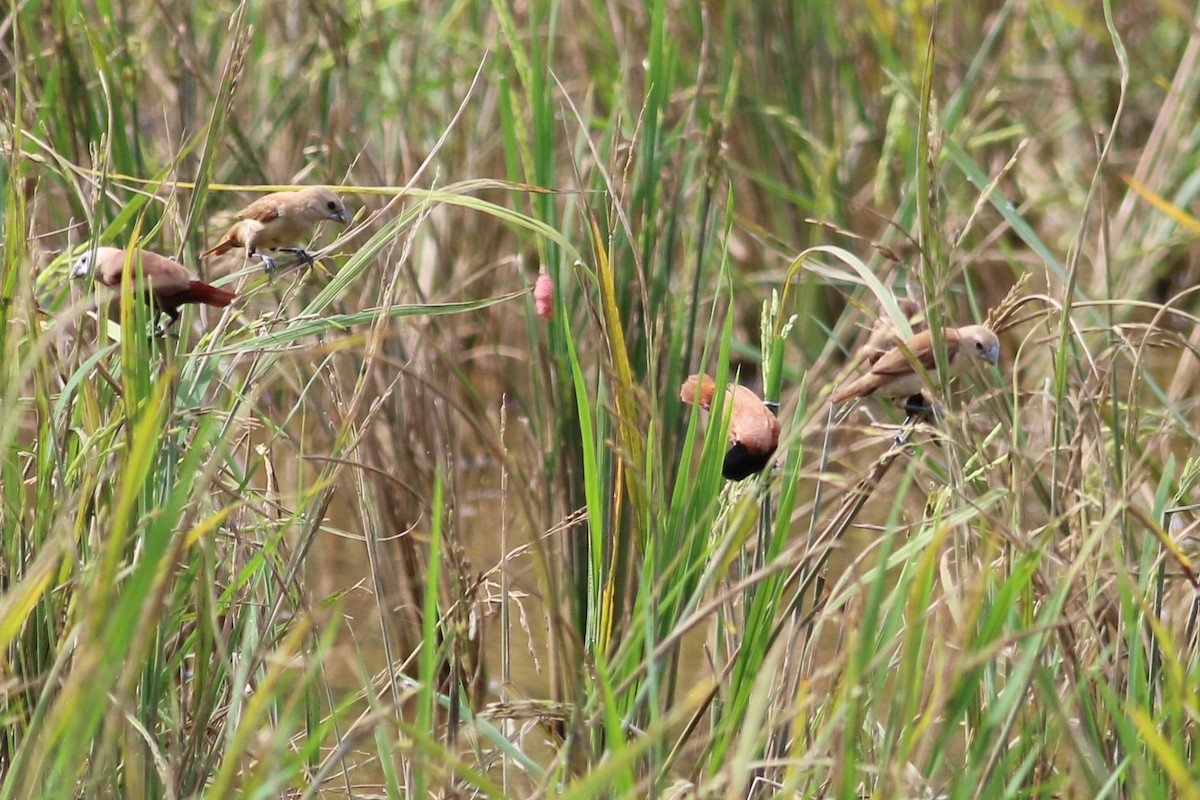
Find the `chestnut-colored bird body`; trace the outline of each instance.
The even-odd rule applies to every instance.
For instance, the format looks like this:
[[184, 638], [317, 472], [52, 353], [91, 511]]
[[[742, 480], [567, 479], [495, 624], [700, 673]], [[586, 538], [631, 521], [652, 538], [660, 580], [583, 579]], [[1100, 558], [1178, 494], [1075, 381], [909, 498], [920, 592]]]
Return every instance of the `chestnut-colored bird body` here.
[[[159, 329], [160, 334], [179, 319], [179, 307], [186, 304], [201, 304], [217, 307], [227, 307], [236, 296], [233, 292], [207, 284], [179, 263], [152, 251], [140, 250], [129, 262], [136, 275], [137, 265], [140, 257], [142, 277], [146, 285], [142, 291], [158, 310], [166, 314], [170, 320], [167, 326]], [[105, 246], [84, 253], [76, 260], [71, 271], [71, 278], [78, 278], [93, 274], [98, 282], [107, 287], [120, 290], [127, 259], [125, 249]]]
[[[732, 403], [728, 435], [729, 447], [724, 461], [722, 475], [729, 480], [739, 481], [763, 470], [769, 463], [778, 445], [780, 426], [777, 417], [751, 389], [740, 385], [727, 388], [727, 401]], [[692, 375], [682, 384], [679, 398], [686, 404], [697, 404], [706, 410], [710, 409], [716, 389], [714, 381], [707, 375]]]
[[[920, 371], [915, 370], [909, 354], [926, 373], [936, 370], [931, 331], [925, 330], [908, 339], [902, 347], [896, 346], [875, 361], [870, 371], [834, 393], [830, 400], [836, 404], [850, 399], [876, 396], [892, 398], [909, 397], [920, 394], [925, 387], [925, 381]], [[959, 328], [946, 329], [943, 334], [950, 374], [955, 375], [965, 372], [976, 359], [996, 364], [999, 357], [999, 342], [995, 333], [984, 326], [973, 325]]]
[[275, 261], [261, 251], [280, 251], [294, 253], [311, 266], [312, 258], [303, 247], [295, 246], [309, 236], [316, 225], [324, 221], [333, 221], [346, 224], [349, 218], [345, 205], [335, 193], [324, 187], [309, 187], [302, 190], [276, 192], [261, 197], [236, 214], [237, 221], [214, 246], [201, 254], [202, 258], [223, 254], [236, 248], [244, 248], [248, 256], [260, 258], [267, 267], [268, 273], [274, 273]]
[[[884, 311], [876, 320], [866, 342], [860, 351], [872, 366], [889, 351], [898, 346], [903, 340], [894, 322]], [[897, 305], [907, 320], [914, 335], [926, 329], [927, 325], [922, 308], [917, 302], [907, 298], [896, 298]]]

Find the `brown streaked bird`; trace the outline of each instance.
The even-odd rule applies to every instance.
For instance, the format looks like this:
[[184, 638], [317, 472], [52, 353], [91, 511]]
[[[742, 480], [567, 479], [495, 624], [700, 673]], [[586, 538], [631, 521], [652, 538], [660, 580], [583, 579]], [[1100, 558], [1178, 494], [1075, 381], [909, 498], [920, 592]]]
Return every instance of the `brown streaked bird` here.
[[[724, 459], [722, 473], [727, 480], [739, 481], [763, 470], [769, 463], [778, 445], [780, 426], [777, 418], [764, 401], [748, 388], [740, 385], [727, 387], [727, 401], [732, 402], [732, 407], [728, 434], [729, 448]], [[692, 375], [681, 385], [680, 398], [686, 404], [696, 403], [706, 410], [710, 409], [716, 388], [714, 381], [708, 375]]]
[[312, 256], [302, 246], [295, 246], [310, 233], [317, 224], [326, 220], [347, 224], [350, 218], [342, 200], [327, 187], [309, 187], [301, 190], [276, 192], [261, 197], [236, 214], [237, 221], [213, 247], [201, 253], [201, 259], [223, 254], [235, 248], [244, 248], [248, 256], [262, 260], [270, 277], [276, 270], [275, 259], [261, 251], [267, 250], [292, 253], [311, 268], [314, 263]]
[[[183, 266], [171, 259], [151, 251], [140, 250], [142, 276], [148, 283], [145, 293], [155, 308], [168, 316], [170, 322], [156, 328], [156, 336], [163, 336], [179, 319], [179, 306], [191, 303], [223, 308], [230, 305], [236, 293], [205, 283]], [[71, 278], [80, 278], [94, 273], [98, 281], [104, 286], [120, 290], [126, 262], [126, 250], [113, 247], [104, 246], [84, 253], [73, 263]], [[138, 254], [134, 253], [130, 263], [136, 274]]]
[[[926, 330], [908, 339], [903, 347], [895, 347], [876, 361], [869, 372], [836, 391], [831, 398], [832, 403], [840, 403], [850, 399], [872, 396], [895, 398], [910, 398], [920, 394], [925, 387], [923, 376], [915, 370], [905, 349], [925, 371], [931, 373], [936, 370], [931, 331]], [[976, 359], [996, 364], [999, 358], [999, 342], [995, 333], [984, 326], [972, 325], [953, 329], [945, 329], [943, 336], [947, 350], [947, 362], [952, 376], [965, 372]]]
[[[872, 366], [884, 355], [903, 341], [897, 328], [886, 312], [882, 311], [873, 326], [866, 342], [860, 352]], [[908, 321], [913, 335], [919, 333], [928, 327], [921, 305], [909, 298], [896, 298], [897, 305]]]

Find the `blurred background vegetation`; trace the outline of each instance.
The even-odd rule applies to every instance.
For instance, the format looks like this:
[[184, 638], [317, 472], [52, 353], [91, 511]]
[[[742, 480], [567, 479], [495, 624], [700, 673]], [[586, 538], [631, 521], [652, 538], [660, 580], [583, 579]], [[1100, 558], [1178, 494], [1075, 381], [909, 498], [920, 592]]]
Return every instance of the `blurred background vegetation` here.
[[[1200, 504], [1197, 220], [1200, 15], [1181, 2], [638, 2], [233, 2], [12, 0], [1, 25], [4, 222], [0, 293], [0, 797], [1200, 797], [1197, 605], [1191, 562]], [[894, 293], [922, 301], [936, 325], [989, 321], [1003, 332], [1001, 367], [941, 388], [944, 414], [905, 450], [889, 448], [900, 412], [875, 400], [833, 418], [825, 398], [856, 369], [854, 353]], [[178, 341], [143, 337], [144, 322], [91, 313], [91, 289], [66, 279], [73, 255], [95, 241], [168, 253], [240, 296], [229, 310], [188, 307]], [[196, 259], [244, 204], [271, 187], [335, 185], [356, 216], [349, 229], [319, 232], [320, 268], [266, 279], [256, 261]], [[779, 464], [743, 484], [721, 481], [725, 418], [680, 405], [679, 383], [698, 370], [750, 385], [781, 405]], [[555, 289], [550, 317], [539, 315], [530, 289], [543, 272]]]

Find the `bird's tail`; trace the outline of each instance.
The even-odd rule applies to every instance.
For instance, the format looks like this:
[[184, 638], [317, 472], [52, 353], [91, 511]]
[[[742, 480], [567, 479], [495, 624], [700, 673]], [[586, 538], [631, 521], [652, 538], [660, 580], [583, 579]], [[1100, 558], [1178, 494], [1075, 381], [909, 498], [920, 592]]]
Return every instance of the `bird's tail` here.
[[220, 240], [211, 248], [201, 253], [200, 258], [205, 259], [211, 256], [223, 254], [241, 245], [237, 235], [237, 230], [236, 226], [224, 234]]
[[833, 394], [830, 398], [830, 402], [837, 404], [856, 398], [869, 396], [873, 393], [888, 379], [875, 373], [868, 373], [847, 384]]
[[693, 375], [686, 379], [680, 389], [680, 399], [687, 404], [698, 403], [703, 408], [708, 409], [711, 405], [712, 400], [716, 387], [712, 378], [705, 374], [703, 375]]
[[184, 302], [202, 303], [213, 307], [227, 307], [237, 295], [230, 291], [210, 285], [199, 280], [192, 280], [180, 299]]
[[850, 386], [847, 386], [833, 393], [833, 394], [830, 398], [830, 402], [836, 404], [841, 403], [856, 396], [856, 394], [852, 391]]

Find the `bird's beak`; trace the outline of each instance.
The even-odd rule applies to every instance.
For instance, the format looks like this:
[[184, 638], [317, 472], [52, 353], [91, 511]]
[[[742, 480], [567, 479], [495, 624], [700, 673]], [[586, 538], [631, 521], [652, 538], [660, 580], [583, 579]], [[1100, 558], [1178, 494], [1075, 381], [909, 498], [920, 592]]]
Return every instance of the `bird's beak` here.
[[349, 223], [349, 215], [347, 209], [342, 209], [330, 215], [330, 219], [337, 221], [344, 225]]
[[999, 345], [997, 344], [992, 347], [985, 355], [988, 361], [989, 361], [994, 365], [998, 364], [1000, 353]]
[[85, 277], [88, 273], [88, 269], [86, 263], [81, 260], [76, 262], [71, 271], [70, 276], [71, 279], [79, 279]]

